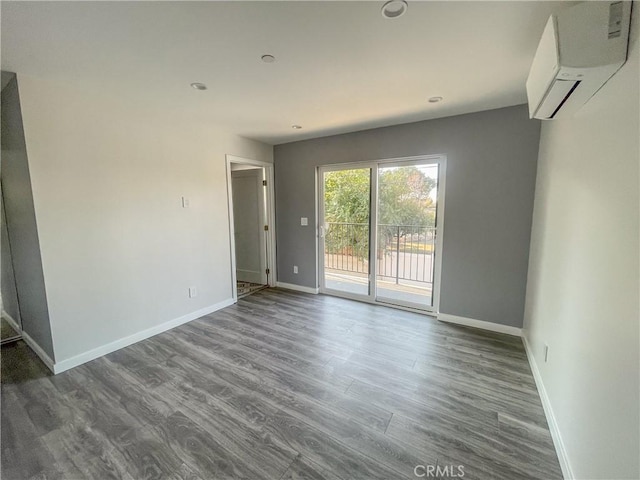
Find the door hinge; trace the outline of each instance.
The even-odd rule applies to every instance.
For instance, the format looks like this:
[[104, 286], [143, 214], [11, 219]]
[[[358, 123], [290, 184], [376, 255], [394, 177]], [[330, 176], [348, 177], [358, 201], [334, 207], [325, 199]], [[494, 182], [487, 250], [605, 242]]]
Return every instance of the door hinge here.
[[264, 231], [268, 231], [269, 229], [268, 225], [264, 225]]
[[268, 267], [266, 270], [266, 274], [269, 275], [270, 274], [270, 270]]
[[267, 180], [263, 180], [262, 183], [263, 186], [267, 186]]

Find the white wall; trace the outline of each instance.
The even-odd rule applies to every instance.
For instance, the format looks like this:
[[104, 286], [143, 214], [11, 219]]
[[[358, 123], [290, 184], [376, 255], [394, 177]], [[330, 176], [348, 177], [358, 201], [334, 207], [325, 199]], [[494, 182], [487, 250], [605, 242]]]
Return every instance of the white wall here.
[[[107, 97], [91, 85], [71, 85], [18, 75], [47, 294], [57, 363], [171, 320], [231, 299], [232, 294], [225, 164], [225, 153], [272, 162], [272, 147], [231, 134], [205, 124], [202, 118], [175, 118], [170, 113], [123, 103], [119, 98]], [[197, 298], [188, 298], [189, 286], [197, 287]], [[182, 208], [181, 196], [189, 197], [190, 208]]]
[[[635, 3], [630, 56], [627, 63], [574, 118], [543, 123], [538, 168], [525, 316], [525, 332], [553, 412], [571, 470], [577, 479], [640, 478], [639, 321], [639, 114], [639, 55], [638, 34], [640, 6]], [[543, 351], [545, 343], [549, 345], [548, 362], [544, 362]]]

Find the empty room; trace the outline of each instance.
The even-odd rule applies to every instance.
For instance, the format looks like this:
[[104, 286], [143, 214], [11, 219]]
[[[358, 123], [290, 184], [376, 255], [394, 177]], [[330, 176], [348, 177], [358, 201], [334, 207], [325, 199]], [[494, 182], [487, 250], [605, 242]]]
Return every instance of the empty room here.
[[1, 1], [1, 119], [1, 466], [1, 480], [169, 479], [326, 480], [465, 479], [475, 480], [640, 479], [640, 6], [637, 1]]

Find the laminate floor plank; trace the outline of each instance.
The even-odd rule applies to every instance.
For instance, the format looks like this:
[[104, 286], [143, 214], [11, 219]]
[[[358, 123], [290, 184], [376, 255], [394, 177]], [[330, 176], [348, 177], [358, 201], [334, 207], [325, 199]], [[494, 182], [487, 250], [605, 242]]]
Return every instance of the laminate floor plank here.
[[449, 417], [453, 416], [461, 426], [479, 429], [488, 428], [494, 430], [499, 427], [498, 413], [494, 411], [484, 410], [473, 405], [459, 401], [458, 397], [454, 395], [429, 395], [413, 398], [356, 380], [355, 380], [346, 393], [389, 410], [394, 414], [400, 414], [420, 424], [427, 424], [433, 420], [434, 415], [438, 417], [445, 416]]
[[268, 478], [279, 478], [297, 456], [298, 452], [294, 450], [274, 436], [266, 434], [264, 429], [255, 426], [244, 418], [242, 414], [226, 403], [218, 401], [216, 397], [209, 394], [210, 388], [209, 384], [199, 387], [186, 380], [182, 380], [168, 385], [163, 385], [159, 391], [164, 395], [174, 398], [182, 404], [182, 413], [203, 428], [218, 440], [225, 448], [241, 458], [256, 471]]
[[304, 457], [299, 455], [292, 463], [279, 480], [344, 480], [327, 470], [323, 469]]
[[[398, 478], [400, 474], [382, 462], [361, 453], [322, 430], [279, 408], [278, 404], [285, 406], [285, 400], [274, 401], [272, 396], [268, 401], [251, 388], [243, 388], [236, 375], [225, 375], [226, 368], [223, 367], [214, 372], [216, 363], [206, 363], [210, 370], [208, 374], [209, 381], [197, 386], [206, 393], [202, 398], [209, 399], [215, 396], [218, 400], [226, 403], [237, 412], [242, 414], [244, 419], [263, 431], [265, 435], [271, 435], [290, 448], [306, 456], [323, 468], [348, 478]], [[167, 362], [175, 363], [179, 362], [189, 368], [194, 368], [193, 361], [175, 357]], [[360, 435], [364, 427], [356, 426], [353, 435]], [[305, 410], [305, 416], [309, 421], [312, 411]], [[221, 375], [216, 382], [213, 375]], [[228, 380], [224, 380], [221, 376], [226, 376]], [[201, 408], [207, 409], [208, 404]]]
[[[217, 391], [222, 391], [225, 386], [234, 391], [236, 396], [255, 394], [283, 412], [331, 436], [364, 454], [382, 461], [400, 471], [406, 469], [406, 465], [413, 463], [426, 456], [412, 449], [398, 445], [380, 432], [366, 426], [363, 421], [360, 425], [350, 418], [355, 416], [353, 410], [338, 408], [334, 405], [327, 406], [325, 402], [319, 402], [308, 396], [291, 394], [287, 389], [263, 382], [249, 371], [237, 371], [231, 376], [227, 368], [212, 356], [206, 361], [207, 355], [193, 355], [189, 360], [203, 362], [211, 379], [215, 374], [221, 383], [213, 387]], [[180, 363], [186, 368], [190, 367], [185, 361], [174, 357], [171, 362]], [[391, 416], [388, 412], [384, 412], [386, 427]], [[373, 416], [371, 424], [375, 426], [377, 419]], [[364, 407], [368, 404], [360, 402]]]
[[506, 413], [510, 413], [518, 418], [522, 417], [540, 425], [546, 426], [546, 421], [540, 400], [533, 392], [529, 395], [523, 395], [515, 389], [503, 389], [498, 393], [494, 387], [483, 384], [477, 384], [441, 374], [421, 377], [414, 377], [405, 372], [397, 371], [393, 373], [386, 372], [378, 368], [373, 368], [346, 361], [338, 360], [337, 364], [331, 363], [326, 368], [335, 368], [339, 373], [352, 376], [356, 379], [368, 384], [379, 387], [391, 392], [399, 393], [409, 398], [419, 401], [424, 397], [446, 398], [453, 395], [465, 403], [489, 411], [502, 411]]
[[215, 479], [314, 480], [415, 479], [415, 466], [439, 467], [439, 478], [459, 478], [459, 466], [471, 480], [500, 479], [520, 480], [561, 478], [560, 467], [521, 339], [440, 322], [423, 315], [321, 295], [312, 295], [278, 289], [266, 289], [241, 299], [236, 304], [53, 377], [23, 341], [2, 347], [1, 391], [2, 480], [42, 479], [136, 479], [206, 480]]
[[30, 478], [34, 477], [58, 479], [64, 478], [64, 476], [40, 437], [37, 429], [22, 406], [19, 397], [14, 390], [7, 389], [2, 392], [1, 439], [1, 446], [2, 478], [11, 479]]
[[314, 363], [319, 366], [324, 365], [333, 356], [346, 356], [352, 353], [351, 349], [341, 348], [333, 348], [328, 345], [324, 345], [320, 348], [307, 345], [301, 345], [296, 339], [290, 340], [261, 329], [259, 325], [248, 326], [240, 324], [237, 320], [232, 318], [226, 319], [222, 316], [215, 319], [203, 319], [192, 322], [188, 327], [201, 328], [217, 335], [231, 336], [233, 341], [248, 346], [268, 346]]
[[387, 431], [388, 435], [414, 445], [436, 450], [439, 458], [459, 451], [459, 458], [468, 455], [472, 458], [479, 458], [486, 462], [493, 462], [496, 466], [508, 469], [524, 477], [552, 479], [558, 478], [559, 464], [554, 454], [543, 455], [543, 449], [537, 448], [535, 442], [513, 442], [513, 438], [509, 438], [496, 432], [489, 434], [472, 429], [462, 428], [452, 420], [433, 422], [428, 425], [422, 425], [400, 415], [394, 415]]
[[[425, 457], [425, 453], [412, 452], [412, 448], [408, 448], [398, 445], [384, 436], [383, 431], [375, 431], [378, 424], [380, 412], [384, 415], [384, 421], [382, 425], [386, 430], [391, 414], [377, 407], [374, 412], [375, 416], [371, 414], [371, 406], [367, 407], [367, 403], [361, 401], [327, 404], [327, 402], [320, 402], [309, 396], [300, 394], [291, 394], [283, 384], [266, 383], [249, 371], [237, 372], [230, 376], [227, 368], [212, 356], [209, 361], [203, 360], [208, 356], [199, 354], [191, 358], [192, 361], [201, 361], [208, 371], [210, 379], [214, 373], [231, 388], [248, 393], [253, 392], [283, 411], [332, 436], [364, 454], [383, 460], [389, 465], [393, 465], [399, 470], [406, 468], [406, 465]], [[361, 420], [359, 424], [352, 419], [353, 417], [362, 419], [363, 415], [371, 427], [367, 426], [367, 422]], [[172, 362], [184, 364], [184, 359], [173, 358]], [[363, 408], [368, 413], [360, 414]], [[223, 389], [221, 384], [217, 389]]]
[[64, 476], [69, 480], [80, 480], [89, 478], [119, 480], [135, 480], [126, 469], [121, 462], [118, 462], [112, 453], [114, 448], [109, 442], [105, 442], [102, 437], [88, 426], [79, 422], [75, 422], [43, 435], [42, 440], [60, 468], [64, 471]]
[[[287, 315], [283, 313], [268, 322], [258, 321], [236, 312], [227, 314], [234, 322], [222, 316], [217, 316], [213, 318], [208, 316], [194, 323], [201, 321], [214, 328], [241, 328], [245, 331], [258, 332], [274, 339], [285, 339], [290, 343], [306, 350], [331, 353], [333, 357], [347, 358], [356, 348], [362, 356], [367, 354], [362, 349], [363, 342], [349, 337], [345, 334], [339, 334], [328, 340], [326, 330], [311, 334], [293, 325], [284, 325], [282, 319]], [[371, 361], [380, 360], [397, 363], [411, 367], [416, 361], [416, 355], [407, 353], [403, 351], [385, 351], [367, 356]]]
[[236, 344], [229, 344], [222, 340], [207, 335], [198, 335], [185, 329], [176, 332], [172, 338], [157, 339], [158, 341], [179, 342], [183, 344], [181, 348], [185, 348], [184, 343], [190, 344], [204, 354], [215, 354], [239, 368], [249, 369], [261, 375], [277, 378], [286, 383], [292, 388], [306, 388], [311, 394], [321, 394], [318, 392], [328, 390], [343, 391], [354, 381], [351, 377], [331, 371], [322, 366], [292, 362], [288, 359], [283, 360], [278, 354], [270, 355]]
[[[318, 299], [310, 299], [307, 303], [297, 307], [284, 300], [278, 302], [278, 308], [268, 312], [281, 324], [285, 324], [293, 328], [301, 328], [308, 331], [314, 331], [323, 330], [325, 336], [330, 333], [339, 334], [343, 334], [347, 333], [356, 338], [367, 339], [362, 333], [358, 334], [352, 330], [360, 323], [355, 317], [363, 312], [355, 313], [358, 310], [343, 309], [338, 306], [328, 310], [324, 308], [322, 304], [316, 305]], [[380, 335], [376, 340], [384, 343], [393, 344], [396, 346], [402, 346], [395, 342], [392, 337]], [[320, 320], [309, 314], [310, 308], [324, 309], [323, 317]], [[239, 305], [235, 308], [244, 313], [253, 309], [247, 309], [246, 305]], [[368, 318], [373, 323], [375, 310]]]
[[273, 317], [268, 327], [278, 330], [280, 334], [291, 334], [300, 341], [306, 343], [311, 342], [315, 345], [327, 345], [331, 348], [343, 348], [351, 351], [356, 350], [362, 353], [368, 353], [374, 357], [383, 357], [389, 360], [411, 366], [415, 363], [418, 355], [398, 344], [388, 342], [383, 339], [377, 341], [371, 336], [354, 336], [348, 327], [337, 330], [330, 325], [312, 325], [305, 316], [296, 319], [284, 312], [279, 315]]
[[[228, 356], [222, 351], [218, 351], [219, 358], [209, 358], [208, 368], [215, 368], [220, 361], [236, 363], [242, 370], [237, 371], [236, 377], [247, 382], [259, 383], [251, 388], [260, 388], [267, 384], [270, 388], [276, 388], [291, 398], [291, 405], [301, 400], [307, 400], [325, 406], [329, 406], [335, 413], [344, 415], [369, 427], [382, 431], [386, 430], [391, 413], [384, 409], [356, 399], [343, 393], [344, 385], [340, 385], [337, 389], [332, 385], [324, 385], [316, 380], [313, 376], [304, 376], [297, 372], [283, 368], [269, 368], [268, 363], [256, 363], [245, 361], [238, 363], [236, 356]], [[210, 350], [197, 356], [196, 360], [202, 361], [213, 355]], [[222, 376], [227, 372], [221, 372]]]

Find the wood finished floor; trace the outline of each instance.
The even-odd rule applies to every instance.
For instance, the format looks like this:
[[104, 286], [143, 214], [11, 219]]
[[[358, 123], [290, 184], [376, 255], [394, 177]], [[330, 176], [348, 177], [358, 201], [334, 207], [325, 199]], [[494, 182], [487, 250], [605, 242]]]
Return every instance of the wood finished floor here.
[[2, 348], [2, 479], [278, 479], [415, 479], [415, 465], [464, 466], [464, 479], [558, 479], [562, 476], [540, 401], [520, 339], [441, 323], [421, 315], [324, 296], [267, 289], [241, 299], [238, 304], [53, 377], [22, 341]]

